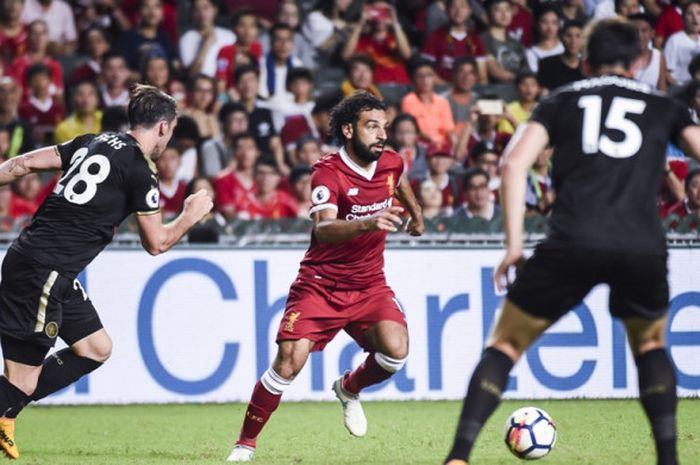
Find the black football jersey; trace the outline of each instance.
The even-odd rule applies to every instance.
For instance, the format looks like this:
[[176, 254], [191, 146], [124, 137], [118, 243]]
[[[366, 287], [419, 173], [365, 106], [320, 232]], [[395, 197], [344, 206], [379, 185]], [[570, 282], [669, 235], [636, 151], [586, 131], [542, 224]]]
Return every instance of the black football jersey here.
[[693, 123], [687, 109], [680, 103], [655, 92], [647, 85], [618, 76], [603, 76], [575, 82], [558, 90], [540, 102], [530, 118], [546, 128], [554, 149], [552, 175], [556, 197], [550, 220], [550, 243], [632, 252], [665, 253], [665, 238], [657, 208], [657, 195], [665, 166], [666, 148], [669, 142], [676, 143], [682, 130]]
[[37, 211], [31, 222], [15, 241], [12, 246], [15, 250], [53, 269], [73, 275], [79, 273], [112, 239], [116, 228], [129, 214], [153, 214], [159, 212], [159, 194], [157, 173], [154, 163], [144, 155], [136, 140], [128, 134], [116, 133], [104, 133], [99, 135], [91, 134], [78, 137], [56, 147], [58, 155], [61, 159], [63, 172], [53, 191]]

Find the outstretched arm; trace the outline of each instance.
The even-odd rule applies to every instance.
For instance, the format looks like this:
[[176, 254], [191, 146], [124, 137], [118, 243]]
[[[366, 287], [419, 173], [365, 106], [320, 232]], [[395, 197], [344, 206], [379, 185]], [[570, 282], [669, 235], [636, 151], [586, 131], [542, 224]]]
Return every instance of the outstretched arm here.
[[35, 150], [12, 158], [0, 164], [0, 185], [6, 185], [26, 175], [34, 172], [49, 171], [56, 171], [62, 169], [62, 161], [55, 145]]
[[178, 242], [183, 235], [194, 225], [202, 219], [213, 208], [213, 203], [207, 192], [203, 189], [189, 196], [185, 201], [182, 213], [170, 223], [163, 224], [160, 211], [147, 215], [136, 215], [143, 248], [150, 254], [154, 256], [165, 252]]

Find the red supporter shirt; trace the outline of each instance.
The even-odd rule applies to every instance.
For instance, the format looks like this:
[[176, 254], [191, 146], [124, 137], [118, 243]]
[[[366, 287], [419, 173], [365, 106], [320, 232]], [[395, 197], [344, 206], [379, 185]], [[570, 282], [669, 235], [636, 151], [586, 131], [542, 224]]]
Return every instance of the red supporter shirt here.
[[312, 121], [305, 115], [294, 115], [286, 119], [281, 131], [280, 132], [280, 137], [284, 147], [288, 150], [293, 150], [295, 147], [298, 139], [305, 135], [310, 135], [318, 139], [323, 143], [327, 143], [327, 138], [323, 134], [319, 134]]
[[0, 55], [1, 53], [3, 63], [8, 64], [18, 57], [26, 53], [28, 36], [27, 31], [27, 26], [23, 25], [19, 33], [13, 37], [6, 35], [0, 30]]
[[175, 189], [169, 188], [164, 188], [161, 184], [160, 189], [160, 207], [163, 213], [170, 215], [179, 213], [183, 205], [187, 186], [185, 182], [180, 181], [176, 184]]
[[85, 80], [98, 81], [101, 73], [101, 68], [99, 64], [91, 60], [76, 67], [72, 72], [69, 78], [69, 83], [74, 84]]
[[299, 207], [292, 196], [282, 190], [278, 190], [271, 202], [262, 203], [255, 195], [250, 193], [246, 195], [237, 211], [237, 217], [243, 219], [270, 219], [297, 218]]
[[[236, 64], [237, 44], [227, 45], [220, 49], [217, 58], [217, 68], [215, 77], [218, 80], [226, 81], [226, 89], [234, 88], [236, 83], [235, 84], [234, 73]], [[250, 52], [257, 62], [261, 58], [263, 51], [261, 44], [255, 40], [250, 46]]]
[[[366, 170], [354, 163], [343, 147], [339, 152], [324, 157], [314, 164], [311, 180], [312, 196], [311, 214], [328, 208], [335, 211], [337, 219], [351, 221], [369, 216], [392, 205], [395, 188], [403, 171], [403, 163], [400, 156], [392, 151], [385, 150], [379, 159]], [[320, 243], [312, 232], [311, 244], [302, 261], [298, 280], [313, 279], [316, 275], [336, 282], [336, 287], [343, 289], [363, 289], [385, 283], [383, 250], [387, 233], [377, 231], [360, 235], [348, 241], [334, 244]]]
[[[28, 55], [25, 54], [14, 60], [8, 73], [24, 88], [24, 93], [23, 95], [26, 99], [29, 95], [29, 87], [25, 81], [26, 73], [29, 67], [34, 64], [31, 60]], [[52, 76], [52, 84], [51, 93], [53, 94], [63, 92], [64, 86], [63, 70], [59, 62], [53, 58], [45, 57], [41, 62], [51, 70]]]
[[24, 216], [32, 218], [38, 208], [38, 204], [33, 203], [18, 196], [13, 194], [11, 199], [10, 206], [10, 216], [16, 219]]
[[374, 83], [390, 83], [409, 84], [410, 80], [405, 67], [404, 61], [401, 57], [398, 50], [398, 44], [395, 35], [389, 32], [383, 42], [378, 42], [370, 35], [362, 34], [358, 40], [355, 53], [365, 53], [372, 57], [375, 63], [374, 78]]
[[39, 102], [31, 96], [29, 99], [21, 104], [18, 109], [18, 115], [34, 129], [40, 133], [53, 132], [55, 128], [65, 117], [65, 112], [63, 106], [53, 97], [45, 102]]
[[449, 31], [449, 25], [431, 33], [426, 40], [422, 50], [422, 55], [436, 62], [438, 75], [445, 81], [451, 82], [452, 78], [451, 74], [454, 61], [458, 58], [464, 56], [470, 56], [478, 60], [482, 60], [486, 58], [486, 50], [481, 40], [478, 36], [475, 31], [469, 31], [465, 37], [461, 40], [457, 40]]
[[[668, 216], [673, 215], [678, 215], [679, 221], [673, 221], [668, 225], [669, 229], [674, 229], [678, 227], [678, 223], [685, 219], [685, 218], [691, 214], [691, 212], [687, 205], [687, 201], [680, 201], [672, 205], [661, 209], [659, 214], [664, 221]], [[698, 221], [694, 219], [691, 219], [688, 225], [691, 230], [697, 229], [698, 225]]]
[[526, 47], [532, 46], [534, 25], [533, 15], [531, 11], [516, 4], [512, 4], [515, 11], [511, 24], [507, 28], [508, 35], [513, 39], [518, 41]]
[[684, 26], [681, 11], [679, 8], [672, 6], [667, 6], [658, 17], [655, 29], [656, 37], [665, 39], [664, 41], [673, 34], [684, 29]]
[[255, 191], [255, 185], [251, 181], [249, 186], [246, 186], [247, 181], [242, 181], [235, 171], [222, 175], [215, 179], [216, 201], [216, 206], [217, 210], [227, 207], [231, 207], [238, 209], [244, 200], [245, 196], [249, 194], [254, 195]]

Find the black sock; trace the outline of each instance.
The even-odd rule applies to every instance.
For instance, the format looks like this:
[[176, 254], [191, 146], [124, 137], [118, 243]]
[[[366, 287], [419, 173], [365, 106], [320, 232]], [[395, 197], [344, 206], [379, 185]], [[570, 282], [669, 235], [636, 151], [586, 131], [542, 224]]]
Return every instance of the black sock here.
[[26, 395], [23, 391], [13, 384], [4, 376], [0, 376], [0, 416], [11, 418], [15, 418], [7, 415], [14, 406], [21, 405], [22, 407], [30, 402], [30, 397]]
[[636, 359], [639, 381], [640, 400], [650, 423], [656, 446], [658, 465], [678, 465], [676, 446], [676, 412], [677, 400], [675, 372], [666, 350], [662, 348], [653, 350], [640, 355]]
[[[42, 368], [35, 391], [28, 399], [35, 401], [39, 400], [55, 392], [68, 386], [79, 379], [84, 375], [89, 373], [100, 367], [102, 363], [89, 358], [78, 356], [69, 348], [65, 348], [47, 357], [44, 362]], [[5, 414], [9, 418], [15, 418], [21, 411], [28, 402], [14, 404], [13, 408]]]
[[447, 457], [446, 462], [452, 459], [468, 460], [470, 454], [475, 441], [484, 424], [500, 403], [502, 393], [506, 386], [509, 373], [513, 366], [513, 362], [505, 353], [493, 348], [487, 348], [484, 353], [472, 376], [460, 415], [459, 422], [452, 449]]

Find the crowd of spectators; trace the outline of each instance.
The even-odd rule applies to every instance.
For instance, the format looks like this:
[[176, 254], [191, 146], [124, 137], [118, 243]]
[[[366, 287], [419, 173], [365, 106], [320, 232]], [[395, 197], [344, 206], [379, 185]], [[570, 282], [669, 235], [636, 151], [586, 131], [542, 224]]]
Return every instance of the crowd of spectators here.
[[[173, 96], [178, 101], [179, 121], [171, 144], [158, 161], [162, 210], [167, 217], [178, 214], [187, 193], [205, 187], [215, 196], [215, 210], [205, 223], [218, 226], [234, 220], [308, 218], [311, 167], [320, 157], [339, 148], [329, 131], [330, 110], [342, 97], [362, 89], [388, 102], [391, 146], [404, 159], [405, 171], [429, 221], [456, 217], [497, 222], [501, 215], [498, 196], [500, 156], [517, 126], [526, 121], [539, 99], [558, 87], [583, 78], [581, 54], [587, 21], [618, 15], [627, 17], [637, 27], [645, 50], [635, 78], [685, 101], [696, 121], [700, 116], [700, 0], [415, 0], [398, 2], [362, 0], [68, 0], [0, 0], [0, 159], [4, 160], [39, 146], [64, 142], [84, 133], [123, 130], [128, 126], [125, 111], [132, 82], [148, 82]], [[679, 149], [669, 145], [665, 179], [659, 190], [659, 210], [670, 229], [682, 224], [696, 228], [700, 206], [700, 171], [688, 165]], [[32, 175], [0, 191], [0, 231], [18, 227], [14, 219], [30, 217], [55, 185], [56, 179]], [[556, 196], [551, 177], [551, 150], [546, 150], [531, 169], [527, 182], [527, 211], [530, 216], [547, 216]]]

